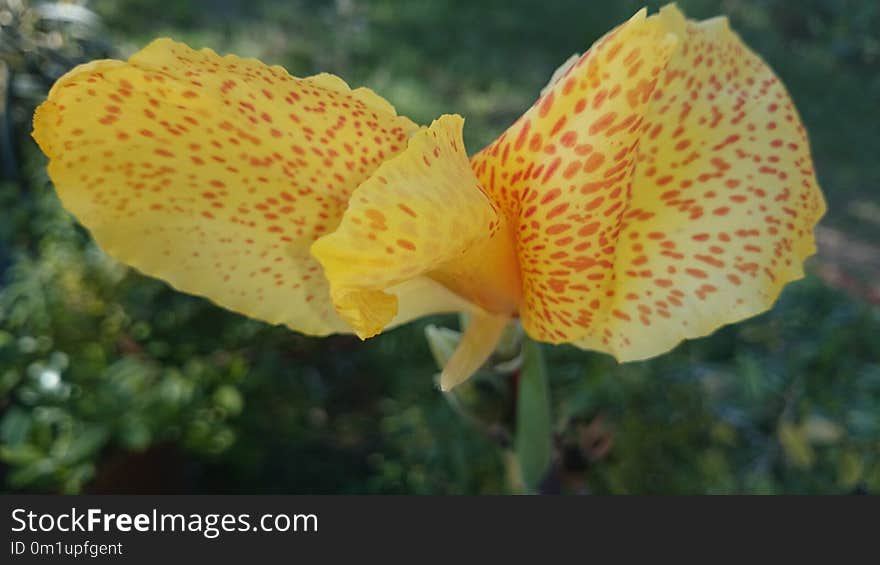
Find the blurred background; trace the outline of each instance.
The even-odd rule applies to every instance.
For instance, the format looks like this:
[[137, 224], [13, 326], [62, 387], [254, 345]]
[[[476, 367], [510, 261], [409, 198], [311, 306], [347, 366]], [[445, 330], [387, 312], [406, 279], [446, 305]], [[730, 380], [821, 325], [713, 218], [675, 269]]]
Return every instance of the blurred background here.
[[[255, 0], [101, 0], [65, 2], [0, 1], [0, 489], [8, 492], [437, 493], [504, 493], [517, 491], [509, 451], [513, 404], [509, 381], [483, 375], [450, 400], [436, 390], [432, 377], [438, 371], [422, 333], [427, 322], [456, 327], [454, 315], [415, 323], [362, 343], [354, 337], [310, 338], [241, 317], [140, 275], [107, 258], [61, 208], [45, 173], [45, 160], [29, 137], [31, 113], [55, 79], [76, 63], [103, 57], [125, 58], [158, 35], [283, 65], [295, 76], [328, 71], [379, 92], [420, 124], [448, 111], [466, 115], [466, 144], [474, 152], [495, 137], [529, 106], [557, 66], [635, 12], [645, 2], [414, 0], [263, 1]], [[789, 88], [806, 124], [829, 212], [818, 231], [821, 251], [809, 262], [807, 279], [790, 285], [771, 312], [686, 344], [652, 361], [619, 365], [608, 356], [563, 347], [547, 347], [555, 437], [554, 466], [542, 490], [572, 493], [880, 493], [880, 44], [880, 4], [874, 0], [683, 0], [678, 3], [693, 18], [726, 14], [747, 43], [775, 69]]]

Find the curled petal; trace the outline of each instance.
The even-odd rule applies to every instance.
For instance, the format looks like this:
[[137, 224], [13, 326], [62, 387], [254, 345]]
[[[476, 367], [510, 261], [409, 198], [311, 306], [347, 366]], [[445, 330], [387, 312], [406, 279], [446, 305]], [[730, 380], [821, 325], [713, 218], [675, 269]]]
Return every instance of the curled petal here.
[[[443, 116], [426, 129], [415, 134], [404, 153], [386, 162], [356, 190], [338, 229], [315, 242], [311, 251], [322, 265], [331, 287], [331, 295], [337, 310], [362, 339], [377, 334], [394, 319], [410, 319], [414, 315], [400, 309], [401, 303], [390, 289], [428, 279], [466, 299], [479, 309], [509, 314], [515, 310], [519, 286], [512, 241], [502, 218], [479, 185], [469, 165], [461, 137], [463, 120], [457, 116]], [[438, 303], [430, 306], [433, 311], [456, 310], [460, 305]]]
[[390, 104], [367, 89], [352, 89], [332, 74], [296, 79], [279, 67], [269, 67], [255, 60], [219, 55], [209, 50], [194, 51], [185, 45], [160, 38], [125, 62], [110, 60], [81, 65], [60, 79], [34, 117], [34, 137], [50, 159], [49, 173], [66, 208], [90, 230], [101, 247], [111, 255], [186, 292], [204, 296], [229, 309], [313, 335], [352, 331], [334, 310], [321, 268], [308, 251], [312, 241], [336, 228], [352, 191], [386, 159], [403, 150], [415, 124], [396, 114]]

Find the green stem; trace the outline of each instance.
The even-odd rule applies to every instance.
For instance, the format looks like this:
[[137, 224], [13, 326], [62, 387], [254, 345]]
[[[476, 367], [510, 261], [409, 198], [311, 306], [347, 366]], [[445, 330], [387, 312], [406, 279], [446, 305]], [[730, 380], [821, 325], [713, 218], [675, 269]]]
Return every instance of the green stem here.
[[553, 440], [548, 379], [546, 366], [540, 344], [525, 336], [523, 342], [523, 363], [520, 376], [517, 397], [516, 426], [514, 445], [523, 483], [528, 491], [537, 492], [551, 465]]

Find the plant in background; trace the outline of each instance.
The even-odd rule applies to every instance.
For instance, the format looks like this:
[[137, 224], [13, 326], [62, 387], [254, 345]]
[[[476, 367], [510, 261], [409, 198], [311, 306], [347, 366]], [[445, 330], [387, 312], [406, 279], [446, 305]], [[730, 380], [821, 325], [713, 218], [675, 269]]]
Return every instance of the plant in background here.
[[720, 326], [767, 310], [787, 282], [802, 277], [802, 261], [815, 250], [812, 229], [826, 208], [814, 176], [806, 135], [788, 95], [769, 67], [744, 47], [722, 17], [694, 24], [671, 5], [650, 18], [642, 11], [560, 69], [534, 106], [494, 142], [468, 160], [458, 116], [444, 116], [421, 129], [368, 89], [351, 89], [340, 78], [325, 74], [297, 80], [280, 68], [159, 39], [126, 62], [107, 60], [80, 66], [58, 81], [34, 118], [34, 136], [50, 159], [49, 172], [62, 200], [111, 256], [235, 311], [313, 335], [353, 332], [363, 339], [428, 313], [468, 311], [471, 320], [441, 373], [440, 386], [446, 391], [465, 380], [488, 359], [511, 319], [520, 321], [527, 337], [520, 388], [517, 445], [540, 447], [521, 459], [527, 485], [534, 487], [549, 459], [549, 422], [543, 364], [535, 340], [609, 352], [622, 362], [663, 354], [683, 339], [706, 335]]
[[[2, 160], [0, 243], [0, 460], [0, 474], [11, 487], [76, 494], [97, 477], [97, 462], [110, 445], [137, 452], [175, 442], [197, 453], [216, 454], [230, 445], [236, 436], [226, 423], [242, 408], [237, 386], [246, 368], [243, 359], [236, 353], [218, 360], [196, 350], [189, 338], [176, 331], [172, 344], [162, 343], [163, 333], [190, 317], [180, 309], [153, 326], [113, 305], [120, 295], [130, 293], [157, 299], [158, 289], [134, 285], [124, 279], [125, 270], [102, 254], [83, 252], [85, 240], [51, 193], [42, 190], [46, 174], [34, 171], [34, 160], [21, 140], [30, 128], [34, 107], [45, 98], [46, 91], [63, 74], [79, 63], [112, 53], [100, 34], [105, 32], [97, 15], [82, 5], [68, 2], [31, 3], [15, 0], [0, 1], [0, 153]], [[177, 349], [186, 349], [186, 362], [174, 360]], [[148, 339], [149, 352], [137, 343]], [[165, 357], [166, 365], [155, 363], [155, 359]]]
[[77, 64], [91, 59], [110, 55], [111, 50], [100, 38], [100, 20], [95, 14], [83, 6], [71, 3], [47, 2], [32, 7], [22, 0], [2, 0], [0, 4], [0, 98], [3, 102], [0, 113], [0, 170], [5, 178], [17, 178], [19, 170], [16, 157], [15, 132], [30, 121], [33, 107], [42, 100], [47, 89], [63, 74]]

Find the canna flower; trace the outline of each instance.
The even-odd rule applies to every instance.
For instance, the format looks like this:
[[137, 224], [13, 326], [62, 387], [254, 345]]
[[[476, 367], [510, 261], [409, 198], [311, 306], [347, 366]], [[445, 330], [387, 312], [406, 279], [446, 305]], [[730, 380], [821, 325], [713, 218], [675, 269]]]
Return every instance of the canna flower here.
[[102, 60], [79, 66], [60, 79], [35, 114], [33, 135], [50, 160], [48, 167], [60, 198], [108, 254], [185, 292], [207, 297], [223, 307], [311, 335], [353, 333], [365, 339], [426, 314], [465, 311], [472, 319], [440, 379], [445, 390], [463, 381], [488, 358], [505, 326], [516, 317], [532, 339], [609, 353], [621, 361], [645, 359], [771, 307], [784, 285], [803, 276], [803, 261], [816, 250], [812, 230], [826, 208], [814, 175], [806, 134], [786, 89], [768, 66], [742, 43], [723, 17], [693, 23], [671, 4], [648, 18], [644, 9], [559, 69], [534, 105], [492, 144], [469, 158], [462, 140], [463, 118], [444, 114], [427, 127], [418, 126], [369, 89], [353, 88], [329, 73], [297, 79], [280, 68], [159, 38], [127, 61]]

